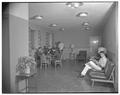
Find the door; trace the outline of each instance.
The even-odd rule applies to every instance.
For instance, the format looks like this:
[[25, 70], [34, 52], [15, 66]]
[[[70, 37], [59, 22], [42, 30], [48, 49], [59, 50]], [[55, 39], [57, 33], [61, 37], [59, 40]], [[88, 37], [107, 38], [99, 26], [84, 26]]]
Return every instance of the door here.
[[94, 36], [90, 37], [90, 54], [91, 56], [95, 55], [96, 52], [98, 48], [101, 44], [101, 38], [98, 36]]

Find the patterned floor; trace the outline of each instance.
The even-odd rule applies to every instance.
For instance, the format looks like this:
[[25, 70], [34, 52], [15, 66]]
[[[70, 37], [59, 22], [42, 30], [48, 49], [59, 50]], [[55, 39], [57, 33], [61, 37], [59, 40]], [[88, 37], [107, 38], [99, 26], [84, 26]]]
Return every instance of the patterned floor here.
[[68, 61], [64, 61], [63, 64], [62, 68], [59, 67], [59, 65], [55, 71], [55, 67], [50, 65], [47, 69], [39, 69], [37, 74], [34, 77], [30, 78], [29, 82], [29, 86], [31, 87], [31, 86], [35, 88], [30, 88], [29, 87], [29, 92], [36, 93], [81, 93], [85, 92], [83, 93], [96, 92], [114, 92], [113, 89], [113, 85], [111, 84], [97, 83], [96, 82], [94, 87], [91, 87], [91, 81], [90, 81], [88, 76], [87, 76], [83, 78], [77, 78], [78, 74], [83, 68], [84, 64], [82, 63], [76, 63], [72, 61], [66, 60]]

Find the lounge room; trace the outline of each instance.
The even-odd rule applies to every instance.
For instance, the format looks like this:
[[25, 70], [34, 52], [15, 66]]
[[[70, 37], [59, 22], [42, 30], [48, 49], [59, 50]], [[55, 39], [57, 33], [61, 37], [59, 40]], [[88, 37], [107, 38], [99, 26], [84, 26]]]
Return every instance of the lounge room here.
[[118, 29], [118, 2], [110, 1], [83, 1], [79, 2], [26, 2], [19, 3], [11, 2], [2, 2], [2, 64], [2, 92], [5, 93], [118, 93]]

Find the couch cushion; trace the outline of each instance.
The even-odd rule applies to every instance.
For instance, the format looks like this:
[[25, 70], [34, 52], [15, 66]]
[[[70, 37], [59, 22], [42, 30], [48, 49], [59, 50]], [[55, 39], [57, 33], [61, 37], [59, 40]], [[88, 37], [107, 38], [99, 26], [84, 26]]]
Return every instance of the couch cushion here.
[[91, 78], [95, 78], [106, 79], [106, 77], [104, 73], [100, 72], [91, 72], [90, 74]]

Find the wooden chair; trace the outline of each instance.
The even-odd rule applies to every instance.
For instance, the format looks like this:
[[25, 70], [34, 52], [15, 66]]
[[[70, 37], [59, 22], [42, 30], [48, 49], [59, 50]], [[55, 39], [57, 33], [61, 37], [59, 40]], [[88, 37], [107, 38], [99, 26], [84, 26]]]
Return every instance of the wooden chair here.
[[86, 62], [87, 52], [86, 50], [80, 50], [78, 55], [77, 53], [76, 59], [78, 62], [83, 61], [85, 63]]
[[104, 71], [98, 72], [99, 71], [90, 72], [90, 78], [91, 76], [90, 80], [92, 81], [92, 88], [94, 86], [94, 82], [99, 82], [110, 83], [114, 84], [114, 76], [115, 64], [114, 64], [110, 61], [108, 60], [105, 68]]
[[46, 69], [48, 66], [49, 65], [49, 61], [47, 60], [47, 56], [43, 54], [41, 57], [41, 69], [44, 69], [42, 68]]
[[55, 70], [57, 67], [58, 64], [62, 69], [62, 54], [59, 54], [57, 58], [55, 60]]

